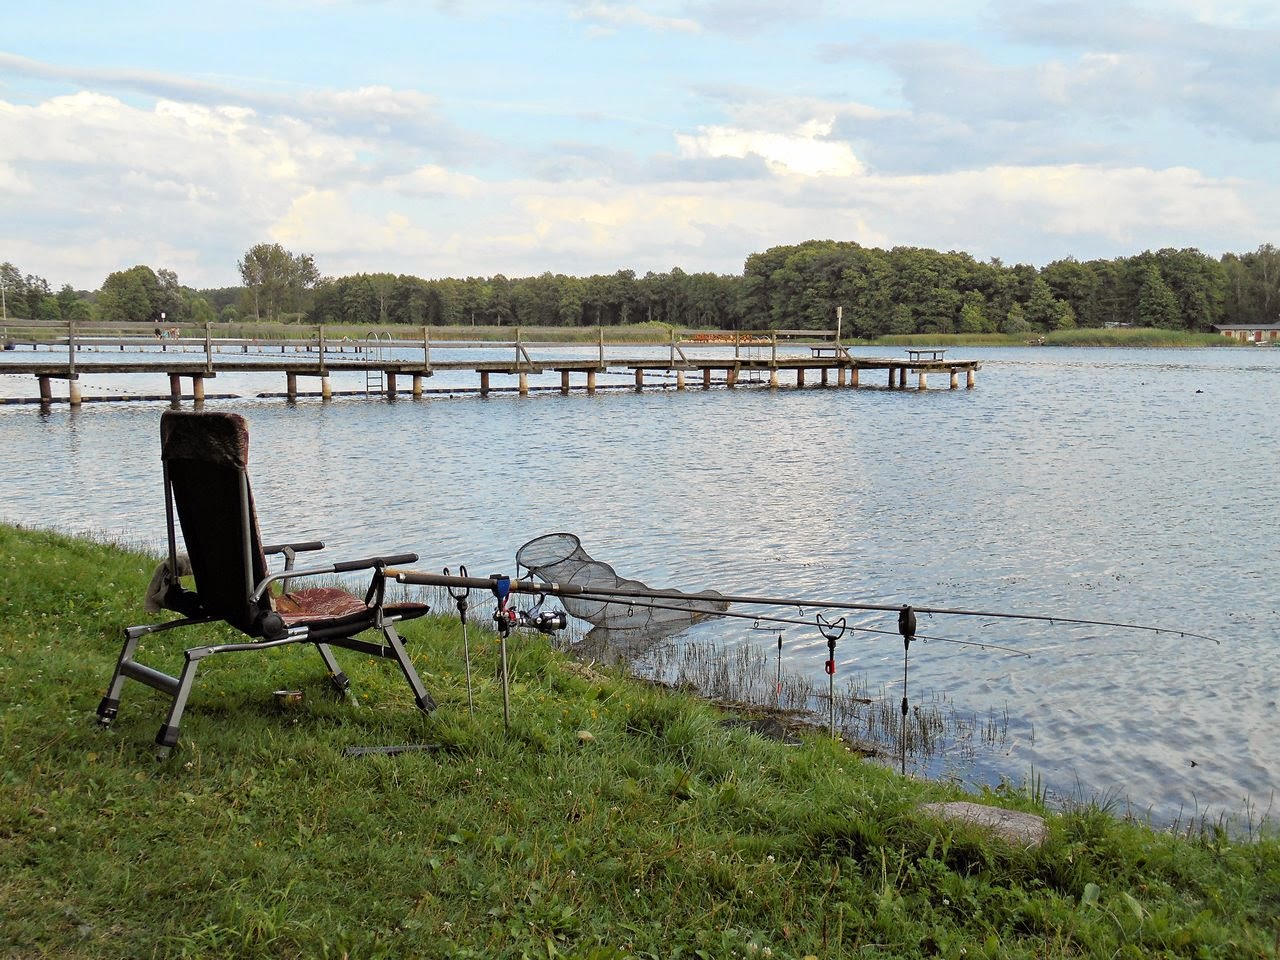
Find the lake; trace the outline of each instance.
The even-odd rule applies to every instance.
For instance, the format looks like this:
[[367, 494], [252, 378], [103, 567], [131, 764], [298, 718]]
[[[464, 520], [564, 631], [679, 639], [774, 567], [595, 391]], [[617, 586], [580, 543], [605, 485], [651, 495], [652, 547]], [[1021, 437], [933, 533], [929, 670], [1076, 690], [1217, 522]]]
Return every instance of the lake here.
[[[1139, 350], [1040, 348], [960, 348], [948, 355], [984, 361], [974, 390], [863, 388], [608, 391], [596, 394], [305, 401], [292, 405], [252, 394], [284, 387], [270, 378], [220, 376], [208, 389], [246, 395], [207, 406], [244, 413], [251, 423], [251, 473], [266, 540], [326, 538], [333, 560], [380, 551], [416, 550], [424, 570], [466, 564], [473, 573], [514, 572], [513, 551], [535, 535], [573, 531], [593, 556], [655, 586], [1017, 612], [1151, 624], [1213, 635], [1222, 645], [1180, 636], [1026, 621], [921, 616], [920, 634], [1012, 646], [1029, 657], [935, 641], [912, 645], [909, 694], [944, 698], [960, 713], [1009, 715], [1007, 734], [994, 751], [946, 772], [969, 783], [1038, 778], [1055, 797], [1115, 800], [1162, 823], [1198, 815], [1265, 815], [1280, 779], [1274, 567], [1280, 507], [1270, 496], [1280, 472], [1275, 411], [1280, 410], [1280, 349]], [[157, 422], [166, 403], [89, 403], [81, 409], [0, 406], [0, 516], [9, 521], [113, 536], [158, 547], [164, 536]], [[901, 695], [902, 643], [896, 636], [855, 633], [837, 644], [837, 677], [858, 677], [895, 706]], [[826, 642], [814, 627], [784, 627], [784, 665], [825, 689]], [[740, 620], [698, 624], [673, 643], [721, 648], [773, 641]], [[895, 630], [893, 615], [858, 614], [850, 622]], [[1, 378], [0, 393], [33, 393], [31, 379]], [[166, 393], [164, 377], [152, 376], [146, 393]], [[86, 713], [100, 692], [85, 690]]]

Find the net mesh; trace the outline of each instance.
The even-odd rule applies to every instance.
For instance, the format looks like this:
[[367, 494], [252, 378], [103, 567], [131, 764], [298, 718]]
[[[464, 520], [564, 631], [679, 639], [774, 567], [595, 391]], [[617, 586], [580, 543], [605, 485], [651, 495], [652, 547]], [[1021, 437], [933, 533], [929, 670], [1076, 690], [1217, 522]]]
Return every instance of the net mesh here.
[[[569, 614], [593, 625], [590, 636], [599, 641], [618, 636], [630, 639], [652, 639], [676, 633], [703, 619], [724, 612], [730, 605], [715, 591], [688, 593], [663, 589], [663, 598], [621, 598], [612, 600], [601, 597], [560, 596], [560, 600]], [[572, 586], [605, 594], [619, 589], [649, 591], [654, 589], [640, 581], [620, 577], [610, 565], [592, 558], [582, 547], [578, 537], [569, 533], [556, 533], [538, 537], [522, 545], [516, 553], [516, 562], [533, 576], [546, 582]]]

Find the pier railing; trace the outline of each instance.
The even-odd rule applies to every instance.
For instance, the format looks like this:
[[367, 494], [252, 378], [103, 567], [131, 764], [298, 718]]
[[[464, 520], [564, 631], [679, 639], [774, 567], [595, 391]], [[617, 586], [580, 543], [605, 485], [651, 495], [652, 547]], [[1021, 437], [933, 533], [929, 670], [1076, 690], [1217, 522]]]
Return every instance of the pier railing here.
[[[338, 354], [368, 355], [371, 363], [378, 360], [373, 356], [389, 349], [421, 351], [423, 369], [432, 369], [432, 348], [512, 350], [516, 367], [537, 367], [529, 350], [582, 345], [582, 340], [526, 340], [520, 327], [514, 327], [511, 340], [467, 338], [467, 328], [395, 325], [366, 329], [360, 339], [330, 333], [333, 328], [322, 324], [273, 327], [269, 335], [256, 335], [265, 326], [251, 323], [185, 323], [89, 322], [9, 319], [0, 329], [0, 342], [5, 350], [29, 348], [66, 351], [70, 372], [75, 372], [76, 354], [85, 349], [125, 351], [142, 347], [204, 354], [207, 370], [214, 370], [214, 354], [238, 350], [243, 353], [315, 352], [321, 370], [327, 357]], [[770, 350], [770, 359], [776, 362], [779, 343], [805, 341], [826, 344], [843, 353], [834, 330], [731, 331], [672, 328], [668, 340], [671, 363], [688, 362], [687, 347], [733, 347], [735, 360], [750, 351]], [[604, 328], [596, 328], [599, 365], [606, 365]], [[662, 340], [652, 340], [648, 345], [662, 345]], [[296, 335], [280, 335], [282, 328]]]
[[[577, 338], [526, 340], [520, 327], [511, 328], [512, 339], [459, 338], [468, 328], [394, 327], [365, 328], [357, 338], [323, 325], [293, 325], [261, 337], [252, 325], [203, 323], [161, 326], [154, 324], [15, 320], [0, 324], [0, 341], [5, 351], [43, 350], [52, 354], [48, 360], [38, 357], [0, 359], [0, 374], [34, 375], [39, 384], [40, 403], [52, 402], [51, 382], [66, 381], [70, 404], [82, 403], [78, 382], [84, 374], [160, 373], [169, 377], [171, 401], [183, 399], [181, 380], [190, 379], [193, 399], [203, 401], [205, 381], [222, 373], [285, 373], [287, 398], [298, 397], [298, 379], [320, 377], [320, 396], [331, 397], [330, 373], [359, 370], [366, 373], [365, 393], [397, 394], [397, 377], [410, 378], [414, 398], [423, 395], [423, 380], [440, 371], [472, 371], [479, 377], [479, 395], [488, 396], [493, 376], [516, 376], [520, 395], [530, 392], [530, 377], [559, 373], [561, 393], [569, 393], [571, 375], [585, 376], [587, 393], [595, 391], [598, 375], [629, 369], [640, 391], [647, 376], [673, 379], [676, 390], [684, 390], [688, 375], [700, 376], [702, 389], [710, 389], [715, 375], [729, 388], [743, 381], [779, 386], [781, 374], [794, 374], [797, 387], [804, 387], [806, 375], [816, 374], [825, 387], [833, 374], [837, 386], [859, 386], [862, 371], [885, 370], [890, 388], [905, 388], [907, 372], [917, 373], [919, 389], [925, 390], [929, 372], [950, 374], [950, 389], [957, 389], [959, 373], [965, 373], [971, 389], [979, 362], [943, 359], [944, 350], [908, 350], [909, 357], [852, 357], [832, 330], [715, 331], [669, 328], [664, 338], [645, 341], [651, 352], [641, 356], [606, 350], [604, 328], [595, 328], [596, 356], [583, 355], [591, 340]], [[641, 342], [619, 338], [609, 343], [624, 350]], [[477, 357], [477, 351], [497, 351], [495, 359]], [[118, 350], [123, 354], [118, 361], [102, 355]], [[666, 344], [666, 358], [651, 351]], [[79, 359], [82, 351], [94, 351], [94, 357]], [[442, 359], [432, 353], [450, 350]], [[793, 347], [780, 354], [779, 345]]]

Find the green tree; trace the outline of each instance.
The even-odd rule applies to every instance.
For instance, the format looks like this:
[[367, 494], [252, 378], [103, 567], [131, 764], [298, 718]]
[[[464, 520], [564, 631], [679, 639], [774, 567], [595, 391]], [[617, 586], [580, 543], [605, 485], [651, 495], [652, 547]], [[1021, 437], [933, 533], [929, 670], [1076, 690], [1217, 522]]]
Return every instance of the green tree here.
[[1010, 307], [1001, 326], [1001, 333], [1016, 335], [1025, 334], [1033, 328], [1026, 317], [1025, 311], [1021, 303], [1014, 302]]
[[190, 319], [190, 311], [184, 291], [174, 270], [162, 268], [155, 272], [155, 286], [152, 295], [152, 306], [157, 315], [162, 315], [166, 323], [182, 322]]
[[1179, 329], [1183, 326], [1177, 298], [1162, 277], [1159, 270], [1154, 264], [1149, 264], [1145, 269], [1137, 307], [1137, 320], [1140, 325], [1170, 329]]
[[249, 249], [237, 265], [256, 320], [265, 314], [268, 320], [279, 320], [284, 312], [303, 312], [305, 296], [320, 282], [320, 275], [310, 254], [292, 254], [277, 243], [259, 243]]
[[101, 289], [98, 302], [101, 319], [108, 322], [159, 323], [159, 309], [156, 305], [156, 296], [159, 291], [159, 281], [150, 267], [139, 265], [124, 271], [114, 272], [107, 277]]
[[202, 297], [195, 297], [188, 306], [190, 321], [200, 324], [212, 323], [217, 321], [217, 313], [209, 302]]
[[987, 317], [985, 298], [978, 291], [972, 291], [965, 296], [965, 300], [960, 312], [958, 327], [960, 333], [988, 333], [995, 332], [995, 324]]

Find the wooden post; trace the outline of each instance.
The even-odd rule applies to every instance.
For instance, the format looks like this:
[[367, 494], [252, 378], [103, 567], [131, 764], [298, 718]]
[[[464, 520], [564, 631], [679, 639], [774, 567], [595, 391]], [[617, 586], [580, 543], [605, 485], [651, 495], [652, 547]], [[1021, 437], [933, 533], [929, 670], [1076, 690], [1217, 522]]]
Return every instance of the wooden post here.
[[332, 400], [332, 391], [329, 377], [327, 375], [321, 377], [321, 392], [322, 400], [327, 401]]
[[597, 370], [587, 370], [587, 393], [590, 395], [594, 394], [596, 390], [596, 384]]
[[429, 371], [431, 367], [430, 351], [431, 347], [429, 332], [429, 325], [424, 325], [423, 330], [424, 366]]
[[397, 391], [397, 385], [396, 380], [397, 374], [393, 371], [385, 371], [386, 381], [386, 395], [388, 399], [395, 399]]
[[958, 372], [954, 367], [950, 373], [950, 389], [954, 390], [958, 388]]
[[829, 368], [823, 367], [820, 372], [820, 382], [823, 387], [829, 386]]
[[636, 392], [641, 392], [643, 388], [644, 373], [643, 368], [637, 367], [634, 372], [635, 386]]
[[38, 376], [40, 401], [42, 405], [49, 405], [52, 401], [52, 394], [49, 376]]
[[770, 373], [769, 384], [770, 388], [778, 389], [779, 385], [778, 371], [776, 366], [771, 368]]
[[568, 395], [570, 391], [570, 375], [569, 370], [565, 369], [561, 371], [561, 382], [560, 391], [562, 395]]
[[286, 387], [286, 395], [288, 400], [293, 401], [297, 400], [297, 375], [293, 372], [287, 372], [286, 375], [287, 382]]
[[736, 387], [739, 372], [737, 366], [726, 370], [726, 386], [731, 389]]
[[837, 369], [837, 387], [843, 387], [846, 383], [846, 369], [842, 366]]
[[709, 390], [711, 385], [711, 367], [704, 367], [702, 373], [703, 374], [702, 381], [702, 390]]
[[927, 373], [924, 369], [920, 369], [917, 371], [918, 379], [918, 390], [923, 391], [927, 389]]
[[854, 388], [858, 388], [860, 384], [860, 372], [858, 367], [854, 366], [850, 368], [850, 387]]
[[893, 389], [896, 385], [896, 368], [892, 367], [888, 367], [888, 388]]
[[196, 373], [192, 378], [194, 400], [197, 405], [205, 403], [205, 390], [204, 377]]
[[480, 372], [480, 397], [487, 397], [490, 391], [490, 376], [489, 371], [482, 370]]
[[[213, 368], [212, 347], [212, 342], [210, 322], [206, 321], [204, 325], [204, 333], [206, 360], [206, 371], [212, 372]], [[202, 401], [203, 397], [201, 396], [196, 399]], [[323, 352], [322, 354], [322, 365], [323, 363]], [[322, 342], [322, 352], [323, 350], [323, 340]]]
[[528, 396], [529, 390], [528, 373], [525, 371], [520, 371], [518, 375], [518, 390], [519, 396], [524, 397]]
[[70, 406], [77, 407], [81, 405], [82, 399], [77, 377], [71, 377], [68, 379], [69, 401]]
[[682, 391], [686, 389], [686, 381], [685, 372], [682, 368], [677, 371], [677, 385], [676, 387], [678, 391]]
[[598, 363], [602, 369], [604, 366], [604, 345], [603, 328], [602, 325], [598, 327]]
[[798, 389], [804, 387], [805, 379], [805, 373], [804, 368], [797, 368], [797, 379], [796, 386]]
[[416, 399], [420, 399], [423, 393], [422, 382], [422, 373], [412, 373], [412, 396]]
[[169, 374], [170, 386], [170, 399], [172, 403], [177, 404], [181, 402], [182, 396], [180, 379], [180, 375], [176, 373]]
[[967, 381], [966, 385], [967, 389], [973, 389], [975, 385], [975, 372], [974, 368], [970, 368], [967, 372]]

